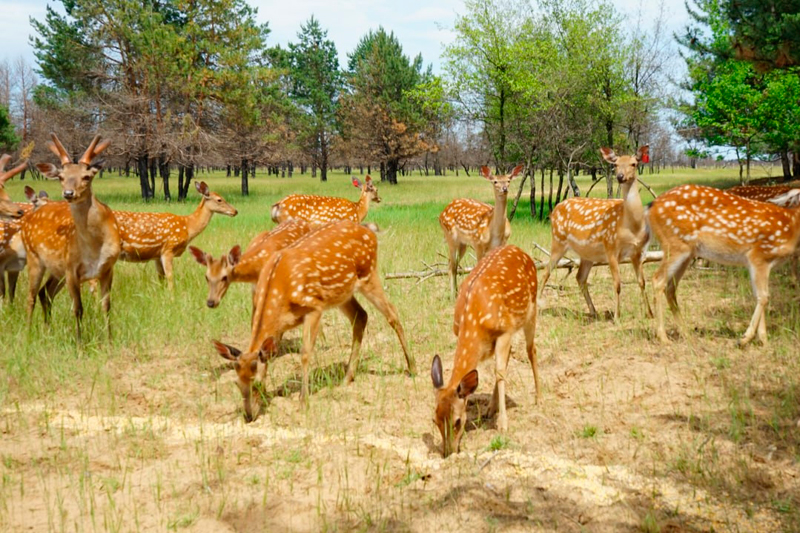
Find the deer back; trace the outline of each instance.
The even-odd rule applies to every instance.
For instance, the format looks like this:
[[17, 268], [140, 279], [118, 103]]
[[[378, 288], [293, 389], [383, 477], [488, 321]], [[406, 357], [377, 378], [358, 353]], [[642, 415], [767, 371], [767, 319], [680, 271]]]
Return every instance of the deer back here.
[[726, 264], [744, 265], [756, 258], [765, 261], [771, 261], [792, 254], [800, 237], [800, 211], [745, 198], [709, 187], [694, 185], [684, 185], [672, 189], [658, 197], [651, 205], [648, 211], [648, 220], [653, 231], [661, 243], [680, 242], [685, 247], [689, 247], [695, 255]]
[[458, 198], [449, 203], [439, 216], [439, 221], [444, 231], [448, 232], [457, 240], [469, 243], [479, 243], [484, 242], [488, 243], [490, 226], [493, 209], [491, 205], [476, 200], [465, 198]]
[[310, 195], [292, 194], [273, 206], [273, 219], [277, 222], [284, 222], [293, 218], [299, 218], [304, 220], [316, 227], [336, 220], [349, 220], [355, 222], [359, 222], [358, 204], [344, 198]]
[[762, 201], [766, 201], [784, 194], [791, 190], [791, 187], [785, 186], [766, 186], [745, 185], [741, 186], [736, 186], [725, 190], [732, 194], [753, 200]]
[[126, 211], [113, 211], [118, 223], [122, 245], [122, 258], [128, 261], [148, 261], [159, 257], [166, 248], [179, 248], [182, 243], [188, 243], [189, 235], [185, 217], [169, 213], [134, 212]]

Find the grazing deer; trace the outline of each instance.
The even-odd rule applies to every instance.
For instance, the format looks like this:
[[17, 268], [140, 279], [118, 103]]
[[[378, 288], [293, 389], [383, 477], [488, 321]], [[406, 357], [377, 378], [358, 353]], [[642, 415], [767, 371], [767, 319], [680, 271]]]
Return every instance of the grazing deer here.
[[[109, 141], [100, 142], [100, 135], [95, 136], [82, 157], [75, 163], [55, 134], [51, 133], [52, 141], [47, 146], [60, 158], [61, 168], [48, 163], [40, 163], [36, 167], [48, 177], [60, 179], [64, 202], [50, 202], [28, 215], [22, 226], [21, 234], [27, 257], [30, 284], [27, 305], [28, 319], [30, 323], [38, 292], [42, 304], [45, 320], [49, 320], [51, 301], [65, 283], [73, 300], [73, 310], [76, 321], [76, 339], [81, 342], [80, 322], [83, 312], [79, 285], [85, 280], [98, 279], [108, 335], [111, 337], [110, 314], [110, 292], [113, 276], [113, 268], [121, 249], [119, 233], [112, 210], [95, 197], [92, 190], [92, 182], [102, 165], [94, 159], [108, 147]], [[40, 288], [45, 272], [50, 274], [44, 287]]]
[[609, 148], [600, 148], [604, 159], [615, 166], [615, 173], [622, 190], [623, 199], [571, 198], [558, 204], [551, 213], [551, 246], [550, 259], [541, 280], [540, 285], [542, 292], [552, 271], [569, 248], [580, 256], [580, 264], [577, 275], [577, 281], [593, 318], [597, 313], [588, 290], [587, 280], [593, 263], [607, 261], [613, 279], [616, 298], [614, 320], [619, 320], [621, 282], [619, 270], [619, 262], [629, 257], [636, 274], [647, 317], [652, 317], [652, 311], [646, 295], [643, 268], [643, 255], [649, 239], [644, 217], [644, 210], [638, 191], [638, 164], [649, 154], [649, 147], [645, 145], [639, 148], [635, 156], [618, 156]]
[[353, 327], [353, 341], [345, 378], [346, 384], [353, 381], [358, 364], [360, 347], [367, 322], [367, 313], [353, 296], [356, 291], [360, 292], [384, 315], [399, 339], [410, 374], [416, 372], [395, 307], [390, 303], [382, 287], [377, 261], [377, 238], [372, 231], [352, 221], [344, 220], [326, 225], [308, 234], [292, 246], [284, 249], [273, 255], [261, 271], [256, 288], [251, 340], [248, 352], [243, 354], [235, 348], [213, 341], [218, 352], [224, 358], [234, 362], [238, 378], [237, 383], [243, 395], [245, 416], [248, 421], [253, 419], [252, 385], [257, 374], [262, 381], [267, 361], [276, 352], [276, 340], [286, 331], [303, 324], [301, 401], [307, 402], [309, 391], [308, 363], [312, 354], [322, 314], [325, 310], [336, 307], [347, 317]]
[[537, 311], [537, 276], [534, 261], [518, 247], [507, 245], [491, 251], [479, 262], [463, 283], [455, 306], [454, 331], [458, 338], [453, 364], [453, 370], [448, 384], [444, 387], [442, 363], [438, 355], [434, 357], [430, 375], [437, 393], [434, 420], [442, 436], [444, 457], [458, 451], [467, 420], [466, 414], [468, 398], [476, 390], [478, 383], [477, 363], [493, 355], [495, 359], [495, 388], [489, 408], [488, 417], [498, 411], [497, 428], [503, 433], [508, 427], [505, 399], [505, 379], [513, 334], [522, 329], [525, 335], [527, 354], [533, 371], [537, 404], [541, 395], [538, 373], [537, 355], [534, 342]]
[[12, 202], [5, 188], [5, 183], [12, 178], [22, 172], [27, 168], [28, 162], [24, 161], [16, 167], [6, 171], [5, 168], [11, 159], [11, 155], [3, 154], [0, 158], [0, 217], [4, 217], [16, 219], [20, 218], [32, 207], [29, 205]]
[[438, 218], [449, 249], [448, 258], [452, 297], [456, 298], [458, 266], [468, 246], [474, 249], [478, 262], [490, 249], [506, 244], [511, 232], [511, 227], [506, 215], [507, 198], [510, 181], [522, 171], [525, 166], [519, 165], [513, 169], [510, 174], [498, 176], [493, 175], [487, 166], [481, 167], [481, 176], [492, 182], [495, 199], [494, 206], [470, 199], [462, 198], [453, 200], [442, 212]]
[[371, 200], [379, 204], [381, 200], [371, 177], [367, 175], [363, 184], [353, 175], [352, 180], [353, 186], [361, 189], [361, 195], [357, 203], [343, 198], [311, 195], [291, 194], [272, 206], [271, 211], [271, 217], [274, 222], [281, 223], [293, 218], [304, 219], [315, 227], [335, 220], [349, 220], [360, 223], [367, 215]]
[[225, 201], [219, 194], [210, 191], [206, 182], [195, 182], [196, 189], [202, 196], [200, 204], [192, 214], [183, 216], [167, 213], [115, 211], [117, 221], [122, 241], [122, 252], [119, 259], [130, 262], [143, 262], [154, 261], [159, 278], [167, 280], [169, 288], [173, 288], [173, 258], [181, 256], [190, 242], [206, 228], [214, 213], [233, 217], [237, 215], [237, 210]]
[[[7, 222], [0, 222], [0, 299], [5, 298], [6, 274], [8, 279], [8, 291], [9, 299], [13, 304], [19, 273], [24, 269], [26, 262], [26, 256], [24, 246], [19, 232], [25, 217]], [[32, 206], [32, 210], [37, 209], [49, 201], [47, 194], [44, 190], [37, 196], [31, 187], [25, 186], [25, 193]]]
[[[659, 241], [664, 252], [664, 258], [653, 279], [656, 304], [657, 336], [663, 343], [668, 340], [664, 324], [663, 297], [665, 291], [667, 301], [674, 315], [681, 319], [676, 296], [677, 285], [694, 257], [700, 257], [724, 264], [748, 267], [756, 301], [756, 307], [748, 327], [740, 341], [741, 346], [753, 340], [757, 331], [760, 342], [767, 343], [766, 310], [769, 297], [769, 274], [775, 264], [796, 252], [800, 237], [800, 210], [781, 207], [769, 203], [750, 200], [713, 188], [694, 185], [684, 185], [672, 189], [658, 197], [650, 206], [647, 214], [650, 227]], [[800, 195], [799, 189], [792, 194]]]
[[293, 219], [282, 223], [270, 231], [262, 232], [252, 240], [243, 254], [238, 244], [234, 246], [227, 255], [223, 255], [217, 259], [193, 246], [189, 247], [190, 251], [197, 262], [206, 267], [206, 277], [209, 287], [209, 293], [206, 304], [210, 308], [216, 308], [226, 293], [231, 283], [238, 282], [257, 283], [261, 270], [273, 254], [291, 245], [310, 231], [310, 225], [302, 219]]

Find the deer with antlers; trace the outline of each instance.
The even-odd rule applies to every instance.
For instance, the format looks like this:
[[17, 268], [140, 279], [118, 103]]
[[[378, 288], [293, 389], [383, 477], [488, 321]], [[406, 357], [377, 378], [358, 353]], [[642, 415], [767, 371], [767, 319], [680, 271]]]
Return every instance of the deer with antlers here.
[[645, 223], [644, 210], [638, 190], [638, 165], [649, 154], [649, 146], [641, 146], [635, 156], [618, 156], [609, 148], [600, 148], [604, 159], [615, 166], [615, 175], [621, 186], [623, 199], [572, 198], [558, 204], [551, 214], [551, 246], [550, 259], [540, 282], [542, 292], [552, 271], [566, 252], [571, 249], [580, 256], [580, 264], [577, 275], [577, 280], [592, 317], [596, 317], [597, 313], [588, 290], [588, 276], [594, 262], [607, 262], [613, 279], [616, 300], [614, 321], [619, 320], [621, 283], [619, 268], [620, 261], [629, 257], [636, 274], [646, 314], [652, 318], [652, 312], [646, 295], [643, 268], [643, 255], [649, 240], [649, 234]]
[[122, 244], [121, 260], [131, 262], [145, 262], [154, 261], [159, 278], [167, 280], [169, 288], [173, 289], [173, 259], [182, 255], [189, 243], [207, 227], [214, 213], [235, 217], [239, 212], [217, 193], [210, 191], [206, 182], [195, 182], [196, 191], [202, 196], [200, 203], [193, 213], [187, 216], [182, 216], [169, 213], [161, 213], [118, 211], [114, 212], [119, 228]]
[[[51, 300], [65, 284], [73, 300], [73, 310], [76, 321], [76, 339], [81, 342], [81, 321], [83, 310], [79, 285], [85, 280], [98, 279], [109, 339], [111, 335], [110, 319], [110, 294], [114, 265], [121, 251], [121, 242], [115, 218], [110, 208], [96, 198], [92, 190], [93, 177], [101, 170], [101, 163], [94, 159], [109, 146], [109, 141], [100, 142], [100, 135], [95, 136], [81, 158], [74, 162], [56, 135], [51, 133], [52, 141], [47, 146], [60, 158], [61, 168], [48, 163], [40, 163], [36, 167], [48, 177], [60, 180], [64, 202], [51, 202], [28, 215], [22, 227], [21, 236], [26, 251], [30, 282], [27, 306], [28, 320], [31, 320], [38, 292], [43, 307], [45, 322], [49, 320]], [[50, 274], [44, 287], [39, 288], [46, 272]]]
[[380, 203], [381, 199], [371, 177], [367, 175], [363, 183], [353, 175], [352, 180], [353, 186], [361, 189], [361, 195], [357, 203], [343, 198], [311, 195], [291, 194], [272, 206], [271, 211], [271, 217], [274, 222], [281, 223], [294, 218], [299, 218], [307, 221], [315, 227], [335, 220], [349, 220], [361, 223], [366, 216], [371, 202]]
[[293, 219], [282, 223], [270, 231], [262, 232], [253, 239], [243, 254], [239, 245], [235, 245], [228, 253], [216, 259], [194, 246], [189, 247], [190, 251], [197, 262], [206, 267], [206, 280], [209, 286], [209, 293], [206, 304], [210, 308], [216, 308], [226, 293], [231, 283], [240, 282], [256, 284], [258, 280], [260, 272], [269, 259], [277, 252], [293, 244], [310, 231], [310, 225], [303, 219]]
[[452, 297], [456, 298], [458, 266], [468, 246], [472, 247], [478, 261], [490, 250], [506, 243], [511, 233], [511, 227], [506, 215], [508, 190], [511, 180], [523, 170], [524, 166], [519, 165], [509, 174], [497, 176], [492, 174], [488, 166], [481, 167], [481, 176], [492, 183], [495, 199], [494, 207], [472, 199], [462, 198], [456, 199], [446, 206], [438, 218], [448, 246], [448, 259]]
[[382, 287], [377, 261], [377, 238], [373, 232], [353, 221], [343, 220], [323, 226], [305, 236], [293, 245], [278, 252], [271, 257], [260, 273], [254, 297], [255, 311], [252, 318], [252, 331], [249, 349], [246, 353], [227, 345], [213, 341], [220, 356], [233, 362], [237, 373], [237, 383], [243, 396], [245, 417], [248, 421], [252, 420], [254, 411], [252, 387], [256, 379], [263, 380], [267, 362], [277, 352], [276, 340], [286, 331], [303, 324], [301, 401], [307, 402], [309, 393], [308, 363], [312, 355], [323, 312], [331, 308], [338, 308], [353, 326], [353, 339], [345, 379], [346, 383], [352, 382], [358, 365], [360, 348], [367, 321], [367, 313], [354, 297], [355, 292], [360, 292], [382, 313], [396, 333], [404, 353], [409, 372], [415, 374], [415, 363], [409, 352], [404, 333], [395, 308], [388, 299]]
[[497, 412], [497, 428], [502, 432], [507, 431], [508, 425], [505, 400], [505, 378], [510, 355], [512, 337], [519, 329], [524, 331], [528, 358], [532, 368], [536, 390], [537, 403], [541, 396], [538, 372], [537, 355], [534, 341], [537, 310], [537, 276], [534, 261], [518, 247], [507, 245], [491, 251], [480, 261], [462, 284], [455, 307], [454, 332], [458, 337], [451, 375], [448, 384], [444, 385], [441, 359], [436, 354], [432, 364], [431, 375], [436, 397], [434, 421], [442, 437], [444, 458], [459, 450], [460, 441], [465, 429], [468, 398], [478, 387], [477, 363], [494, 355], [495, 361], [495, 387], [487, 415], [491, 417]]
[[[739, 342], [743, 347], [757, 335], [762, 343], [767, 343], [766, 313], [769, 297], [769, 277], [771, 269], [780, 261], [795, 253], [800, 239], [800, 210], [777, 206], [770, 203], [750, 200], [713, 188], [694, 185], [684, 185], [672, 189], [658, 197], [650, 206], [647, 214], [650, 227], [659, 241], [664, 252], [664, 259], [653, 277], [656, 304], [657, 336], [663, 343], [668, 341], [664, 322], [663, 301], [665, 294], [672, 313], [680, 320], [680, 313], [676, 296], [677, 287], [688, 266], [696, 256], [723, 264], [748, 267], [756, 302], [756, 307], [747, 329]], [[800, 197], [800, 189], [789, 192], [795, 198]]]

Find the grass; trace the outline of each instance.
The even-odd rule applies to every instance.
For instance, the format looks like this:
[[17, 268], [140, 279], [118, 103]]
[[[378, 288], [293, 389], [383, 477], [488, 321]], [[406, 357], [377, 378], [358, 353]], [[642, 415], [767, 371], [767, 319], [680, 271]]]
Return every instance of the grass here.
[[[202, 269], [187, 254], [175, 261], [175, 290], [171, 293], [157, 281], [153, 265], [118, 263], [112, 293], [113, 342], [106, 341], [98, 301], [84, 288], [84, 350], [74, 344], [70, 297], [64, 293], [56, 298], [51, 326], [43, 326], [39, 309], [28, 329], [23, 302], [27, 281], [23, 273], [16, 302], [0, 307], [0, 433], [0, 530], [221, 530], [445, 530], [477, 523], [488, 530], [535, 522], [539, 529], [617, 529], [668, 530], [675, 522], [688, 529], [799, 530], [800, 430], [800, 362], [796, 356], [800, 314], [793, 278], [781, 268], [772, 273], [768, 347], [733, 348], [754, 306], [746, 273], [739, 269], [690, 270], [678, 291], [689, 334], [666, 347], [652, 341], [652, 322], [642, 318], [638, 291], [629, 268], [623, 266], [622, 321], [590, 320], [572, 274], [555, 273], [545, 294], [536, 335], [544, 395], [538, 405], [533, 402], [533, 383], [521, 339], [516, 339], [507, 377], [509, 431], [501, 436], [491, 423], [470, 427], [462, 439], [462, 453], [442, 461], [438, 432], [431, 423], [433, 400], [427, 369], [434, 354], [441, 354], [447, 375], [455, 344], [448, 279], [384, 281], [389, 298], [396, 306], [421, 374], [406, 378], [402, 353], [391, 328], [372, 306], [355, 384], [340, 385], [351, 339], [348, 324], [337, 312], [326, 313], [312, 366], [309, 409], [299, 408], [299, 329], [285, 335], [289, 353], [269, 364], [262, 417], [246, 426], [241, 419], [241, 399], [229, 366], [212, 350], [211, 338], [242, 347], [249, 343], [249, 287], [234, 283], [218, 309], [208, 310]], [[444, 261], [445, 247], [436, 216], [452, 198], [464, 196], [492, 202], [491, 188], [479, 176], [401, 176], [398, 186], [378, 185], [383, 202], [371, 209], [367, 219], [379, 224], [379, 265], [382, 273], [416, 270]], [[193, 244], [217, 256], [270, 227], [269, 206], [288, 193], [321, 193], [356, 199], [358, 193], [339, 172], [324, 185], [306, 175], [283, 179], [257, 174], [248, 199], [238, 196], [238, 180], [213, 173], [199, 176], [240, 210], [236, 218], [216, 216]], [[95, 182], [96, 195], [115, 209], [191, 212], [200, 199], [192, 189], [189, 203], [140, 202], [135, 179], [106, 175]], [[736, 169], [648, 173], [642, 178], [659, 193], [679, 183], [735, 184]], [[512, 242], [542, 260], [533, 242], [549, 248], [549, 226], [531, 217], [526, 193], [513, 220]], [[595, 268], [589, 281], [599, 313], [612, 309], [613, 297], [608, 269]], [[471, 418], [484, 409], [494, 383], [491, 363], [480, 366], [481, 384], [469, 407]], [[12, 198], [21, 199], [23, 183], [13, 180], [6, 186]], [[33, 185], [58, 196], [58, 183], [37, 181]], [[579, 187], [588, 190], [587, 177], [580, 176]], [[656, 265], [647, 265], [648, 284]]]

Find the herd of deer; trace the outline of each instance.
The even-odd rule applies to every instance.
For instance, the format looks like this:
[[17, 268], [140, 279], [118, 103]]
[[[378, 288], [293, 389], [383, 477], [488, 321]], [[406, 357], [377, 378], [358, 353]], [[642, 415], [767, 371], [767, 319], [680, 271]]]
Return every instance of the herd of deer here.
[[[245, 418], [253, 421], [260, 403], [252, 387], [265, 379], [267, 366], [285, 332], [302, 324], [302, 402], [309, 396], [308, 368], [323, 312], [334, 307], [342, 311], [354, 329], [345, 382], [354, 380], [368, 314], [353, 296], [359, 291], [383, 314], [398, 336], [410, 374], [417, 372], [396, 310], [385, 294], [377, 266], [377, 240], [374, 227], [363, 223], [371, 201], [381, 202], [371, 178], [352, 180], [362, 193], [359, 202], [321, 196], [291, 195], [272, 206], [271, 215], [277, 226], [256, 236], [243, 252], [238, 245], [217, 259], [188, 243], [207, 227], [214, 212], [235, 217], [238, 211], [201, 181], [195, 185], [203, 200], [191, 216], [113, 211], [94, 196], [91, 182], [102, 166], [96, 158], [109, 146], [97, 135], [79, 160], [73, 160], [54, 133], [50, 149], [61, 161], [60, 167], [44, 163], [36, 166], [48, 177], [60, 180], [64, 201], [54, 202], [26, 187], [27, 204], [12, 203], [2, 185], [27, 167], [25, 163], [5, 172], [10, 156], [0, 158], [0, 216], [11, 218], [0, 225], [0, 295], [4, 295], [6, 274], [12, 300], [18, 274], [27, 263], [29, 282], [27, 309], [29, 322], [38, 296], [47, 322], [53, 297], [66, 285], [73, 300], [77, 339], [80, 343], [82, 308], [80, 286], [84, 281], [97, 281], [109, 336], [110, 292], [115, 261], [155, 262], [158, 274], [172, 286], [172, 261], [188, 248], [196, 261], [205, 267], [209, 291], [207, 307], [216, 308], [232, 282], [254, 283], [250, 343], [247, 353], [213, 340], [217, 353], [233, 363], [243, 398]], [[695, 257], [748, 267], [758, 304], [740, 344], [745, 345], [757, 335], [765, 343], [769, 272], [778, 261], [796, 253], [800, 231], [800, 189], [773, 187], [739, 187], [726, 191], [695, 185], [676, 186], [644, 208], [637, 189], [638, 167], [649, 151], [645, 145], [634, 156], [618, 156], [609, 148], [600, 149], [604, 159], [613, 165], [623, 199], [572, 198], [558, 204], [551, 214], [552, 246], [549, 262], [540, 282], [532, 258], [518, 247], [506, 244], [512, 229], [505, 215], [509, 184], [524, 168], [518, 165], [510, 174], [497, 176], [484, 166], [480, 174], [494, 185], [495, 206], [469, 199], [454, 199], [438, 217], [447, 243], [452, 295], [456, 297], [453, 328], [457, 341], [449, 382], [444, 383], [442, 360], [435, 355], [430, 372], [436, 393], [435, 422], [441, 434], [444, 456], [458, 450], [465, 427], [468, 397], [478, 388], [478, 362], [495, 356], [495, 386], [488, 415], [497, 414], [497, 428], [506, 431], [505, 378], [514, 333], [523, 330], [538, 400], [541, 395], [534, 339], [538, 299], [551, 272], [568, 249], [581, 257], [577, 280], [591, 315], [597, 315], [586, 284], [589, 272], [596, 263], [608, 263], [616, 292], [615, 321], [620, 315], [620, 262], [629, 260], [634, 267], [647, 316], [653, 316], [645, 291], [643, 256], [652, 234], [660, 243], [665, 257], [653, 278], [657, 337], [667, 342], [663, 309], [663, 296], [678, 319], [677, 284]], [[478, 264], [457, 289], [458, 264], [468, 246], [474, 248]]]

